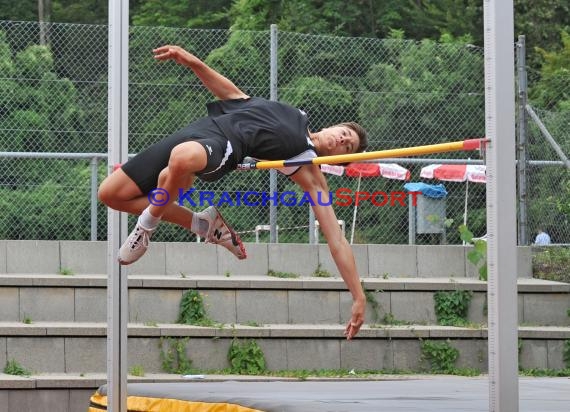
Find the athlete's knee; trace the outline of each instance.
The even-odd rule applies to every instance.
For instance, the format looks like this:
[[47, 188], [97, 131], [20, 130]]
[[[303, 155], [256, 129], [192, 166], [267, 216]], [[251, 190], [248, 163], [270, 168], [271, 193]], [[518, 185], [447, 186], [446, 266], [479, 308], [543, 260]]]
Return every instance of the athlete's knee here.
[[168, 172], [176, 174], [178, 176], [185, 173], [198, 171], [203, 169], [206, 165], [206, 157], [202, 147], [198, 144], [189, 145], [187, 144], [182, 144], [175, 147], [171, 152], [168, 165]]
[[106, 177], [99, 187], [98, 190], [98, 199], [107, 206], [116, 210], [124, 210], [123, 206], [124, 202], [131, 200], [143, 194], [142, 193], [136, 184], [125, 174], [121, 171], [117, 171]]
[[117, 199], [116, 192], [111, 189], [111, 185], [107, 177], [101, 184], [98, 189], [98, 199], [104, 204], [110, 207], [115, 203]]

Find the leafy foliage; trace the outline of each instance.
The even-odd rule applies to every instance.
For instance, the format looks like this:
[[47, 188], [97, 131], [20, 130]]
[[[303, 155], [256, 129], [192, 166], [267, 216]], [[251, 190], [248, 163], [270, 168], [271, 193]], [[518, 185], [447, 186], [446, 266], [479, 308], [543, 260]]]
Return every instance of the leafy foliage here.
[[267, 276], [281, 278], [297, 278], [301, 277], [298, 274], [290, 272], [278, 271], [271, 269], [269, 269], [267, 275]]
[[464, 326], [467, 322], [467, 314], [473, 293], [471, 291], [463, 290], [457, 290], [455, 291], [439, 291], [434, 294], [435, 306], [435, 311], [439, 325], [452, 326]]
[[320, 262], [313, 273], [314, 278], [315, 277], [322, 277], [326, 278], [334, 276], [330, 273], [330, 272], [325, 269], [322, 268]]
[[26, 369], [22, 366], [14, 359], [10, 360], [8, 360], [3, 370], [4, 374], [23, 376], [30, 376], [31, 372]]
[[199, 292], [195, 290], [187, 290], [182, 296], [180, 307], [179, 315], [177, 323], [195, 325], [208, 326], [212, 326], [214, 322], [207, 317], [206, 310], [204, 304], [203, 295]]
[[423, 340], [421, 343], [422, 360], [426, 360], [430, 363], [432, 372], [439, 373], [452, 373], [455, 368], [455, 364], [459, 356], [459, 352], [456, 348], [452, 347], [449, 341]]
[[564, 341], [563, 352], [563, 359], [565, 363], [567, 369], [570, 369], [570, 340], [566, 340]]
[[186, 355], [186, 348], [189, 338], [179, 339], [168, 337], [160, 337], [159, 346], [161, 351], [160, 354], [163, 370], [168, 373], [183, 374], [189, 374], [192, 370], [192, 360]]
[[248, 340], [242, 343], [241, 343], [236, 339], [234, 339], [230, 346], [228, 354], [228, 359], [230, 363], [231, 372], [233, 373], [251, 375], [260, 374], [266, 371], [266, 364], [264, 355], [262, 350], [254, 340]]
[[560, 35], [563, 47], [558, 51], [548, 51], [541, 48], [536, 48], [543, 60], [541, 71], [541, 78], [537, 85], [533, 88], [531, 96], [532, 101], [541, 107], [548, 109], [559, 109], [567, 111], [570, 109], [570, 33], [566, 31], [562, 31]]
[[570, 248], [566, 247], [549, 247], [534, 254], [532, 259], [533, 277], [541, 279], [570, 283]]
[[468, 252], [467, 257], [470, 262], [475, 266], [479, 265], [479, 279], [485, 281], [487, 280], [487, 263], [486, 259], [487, 253], [487, 241], [480, 239], [473, 240], [473, 233], [468, 229], [466, 225], [460, 225], [459, 230], [461, 239], [465, 242], [474, 246], [474, 248]]

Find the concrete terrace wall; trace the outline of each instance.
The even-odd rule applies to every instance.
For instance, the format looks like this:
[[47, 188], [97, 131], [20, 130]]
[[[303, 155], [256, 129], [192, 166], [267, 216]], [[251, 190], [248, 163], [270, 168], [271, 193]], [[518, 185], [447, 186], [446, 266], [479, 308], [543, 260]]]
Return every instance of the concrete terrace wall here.
[[[154, 242], [144, 257], [128, 268], [130, 275], [178, 275], [182, 274], [201, 275], [256, 275], [265, 276], [269, 270], [290, 272], [303, 276], [311, 276], [318, 266], [334, 275], [339, 275], [329, 251], [327, 245], [247, 243], [248, 259], [239, 261], [223, 248], [201, 243], [168, 243]], [[432, 246], [424, 245], [359, 245], [352, 245], [360, 275], [364, 277], [467, 277], [478, 278], [477, 269], [466, 257], [471, 247], [451, 245]], [[65, 268], [76, 274], [102, 274], [106, 272], [107, 243], [99, 241], [46, 241], [24, 240], [0, 240], [0, 273], [58, 273]], [[532, 249], [528, 247], [517, 247], [518, 278], [532, 278]]]

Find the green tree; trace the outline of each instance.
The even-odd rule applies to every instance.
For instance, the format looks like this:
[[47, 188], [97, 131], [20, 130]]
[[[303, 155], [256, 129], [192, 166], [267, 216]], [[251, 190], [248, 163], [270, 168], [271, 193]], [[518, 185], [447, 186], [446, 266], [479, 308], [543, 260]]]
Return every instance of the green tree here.
[[205, 60], [205, 62], [233, 81], [245, 92], [253, 95], [269, 97], [270, 62], [269, 43], [269, 32], [233, 31], [225, 45], [211, 52]]
[[[381, 148], [404, 147], [411, 141], [420, 141], [428, 143], [458, 140], [465, 138], [484, 135], [483, 117], [484, 113], [484, 104], [482, 91], [483, 79], [483, 63], [482, 54], [479, 50], [468, 47], [464, 41], [456, 41], [449, 36], [444, 36], [444, 45], [427, 39], [418, 43], [413, 42], [399, 43], [391, 62], [374, 64], [368, 72], [366, 86], [367, 92], [360, 104], [360, 118], [363, 126], [379, 139]], [[388, 41], [388, 48], [392, 44]]]
[[[89, 239], [90, 219], [89, 185], [90, 179], [89, 168], [84, 164], [76, 164], [70, 167], [70, 162], [63, 160], [33, 160], [24, 162], [27, 170], [31, 170], [32, 174], [25, 175], [21, 170], [17, 174], [20, 184], [11, 188], [6, 185], [0, 185], [0, 239], [13, 239], [15, 234], [22, 239], [39, 239], [54, 240], [77, 239]], [[38, 171], [42, 171], [35, 176], [31, 175]], [[26, 208], [24, 214], [22, 208]]]
[[311, 128], [317, 130], [343, 121], [347, 119], [345, 110], [353, 104], [352, 94], [341, 86], [335, 83], [320, 77], [299, 77], [289, 84], [285, 86], [280, 100], [293, 106], [301, 108], [305, 108], [310, 111], [311, 123]]
[[418, 39], [438, 39], [444, 34], [449, 34], [455, 37], [470, 36], [476, 44], [483, 46], [483, 2], [476, 0], [437, 0], [433, 1], [421, 0], [403, 2], [405, 5], [402, 12], [405, 17], [400, 27], [405, 33], [407, 38]]
[[541, 48], [536, 49], [542, 57], [543, 61], [541, 69], [541, 77], [537, 84], [533, 85], [530, 95], [533, 104], [545, 109], [554, 110], [570, 111], [570, 34], [566, 31], [562, 31], [560, 35], [562, 40], [563, 49], [556, 51], [547, 51]]
[[17, 1], [9, 0], [0, 0], [0, 20], [27, 21], [33, 21], [38, 19], [38, 4], [37, 0], [21, 0]]
[[210, 28], [217, 28], [228, 27], [227, 13], [226, 8], [230, 6], [231, 0], [197, 0], [186, 2], [175, 0], [148, 0], [144, 1], [138, 1], [134, 7], [131, 7], [133, 25], [173, 27]]
[[[80, 145], [78, 133], [83, 127], [84, 114], [77, 104], [78, 97], [74, 85], [67, 79], [60, 79], [54, 72], [54, 63], [52, 54], [47, 46], [31, 46], [16, 54], [12, 64], [4, 52], [3, 66], [2, 70], [7, 73], [14, 72], [13, 77], [0, 82], [4, 88], [14, 87], [14, 92], [7, 92], [8, 100], [0, 116], [0, 147], [7, 151], [72, 151]], [[0, 46], [5, 52], [7, 46]]]
[[108, 0], [51, 0], [52, 4], [51, 18], [53, 22], [79, 23], [90, 24], [107, 24], [108, 20]]
[[560, 31], [567, 30], [570, 25], [570, 3], [556, 0], [514, 0], [515, 14], [515, 35], [525, 35], [528, 52], [527, 61], [527, 65], [537, 70], [541, 63], [541, 54], [535, 51], [535, 48], [552, 51], [560, 48]]

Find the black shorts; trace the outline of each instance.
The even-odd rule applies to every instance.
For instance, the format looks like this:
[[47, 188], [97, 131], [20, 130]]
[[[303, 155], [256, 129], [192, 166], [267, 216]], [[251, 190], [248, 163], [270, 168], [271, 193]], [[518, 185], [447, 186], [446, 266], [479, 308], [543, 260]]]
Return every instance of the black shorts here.
[[168, 164], [171, 152], [175, 146], [188, 141], [195, 141], [199, 143], [205, 148], [208, 160], [205, 168], [195, 175], [203, 181], [213, 181], [217, 180], [237, 167], [237, 162], [233, 154], [233, 149], [229, 141], [211, 118], [207, 117], [198, 120], [186, 127], [154, 144], [138, 154], [123, 165], [122, 170], [134, 181], [145, 195], [157, 187], [159, 174]]

